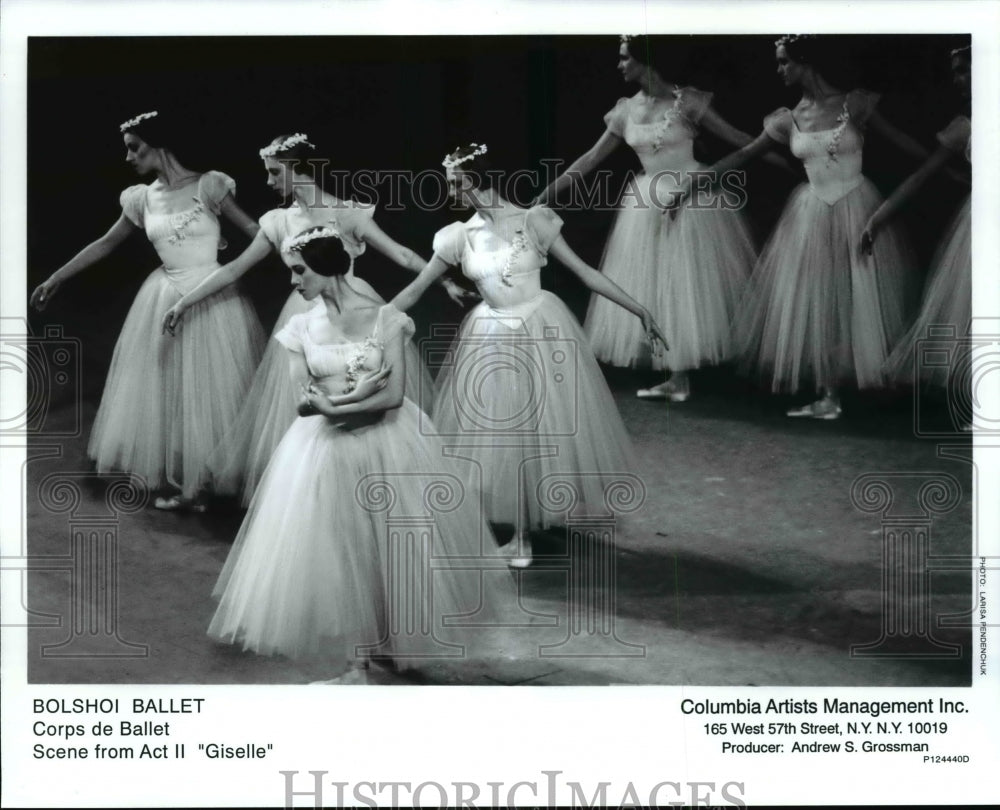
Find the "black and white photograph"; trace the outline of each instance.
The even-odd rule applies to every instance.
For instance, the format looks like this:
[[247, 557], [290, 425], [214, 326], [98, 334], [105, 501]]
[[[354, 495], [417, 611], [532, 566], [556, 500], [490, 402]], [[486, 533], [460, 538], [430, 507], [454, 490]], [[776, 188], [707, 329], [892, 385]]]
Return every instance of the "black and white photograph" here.
[[[66, 4], [6, 2], [3, 138], [3, 398], [4, 768], [8, 805], [539, 806], [946, 802], [966, 783], [971, 804], [1000, 798], [980, 777], [998, 753], [995, 635], [998, 346], [1000, 342], [995, 144], [999, 4], [881, 3], [871, 19], [841, 3], [578, 4], [527, 4], [257, 3], [139, 4], [78, 3], [79, 24], [55, 19]], [[780, 778], [798, 772], [851, 774], [822, 796]], [[221, 782], [199, 791], [191, 774]]]

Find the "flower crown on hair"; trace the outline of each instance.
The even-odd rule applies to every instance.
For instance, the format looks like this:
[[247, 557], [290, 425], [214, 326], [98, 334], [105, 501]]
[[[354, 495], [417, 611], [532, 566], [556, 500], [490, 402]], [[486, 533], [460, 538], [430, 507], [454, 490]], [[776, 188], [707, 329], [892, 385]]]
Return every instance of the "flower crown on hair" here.
[[259, 150], [259, 154], [261, 158], [273, 157], [277, 154], [288, 150], [300, 144], [304, 144], [310, 148], [315, 149], [315, 145], [309, 142], [307, 134], [301, 133], [296, 133], [277, 143], [273, 143]]
[[484, 154], [487, 152], [487, 145], [472, 143], [469, 146], [474, 150], [470, 153], [461, 157], [451, 157], [460, 147], [456, 148], [453, 153], [446, 155], [442, 162], [442, 166], [447, 169], [453, 169], [461, 164]]
[[341, 238], [341, 233], [331, 226], [324, 226], [317, 229], [304, 232], [294, 236], [288, 236], [282, 241], [281, 252], [296, 252], [301, 251], [302, 247], [308, 243], [317, 239], [326, 238]]
[[789, 34], [781, 37], [775, 41], [775, 47], [785, 46], [806, 40], [816, 39], [818, 35], [810, 34]]
[[120, 124], [120, 131], [123, 132], [135, 127], [143, 121], [158, 116], [158, 111], [151, 111], [149, 112], [143, 113]]

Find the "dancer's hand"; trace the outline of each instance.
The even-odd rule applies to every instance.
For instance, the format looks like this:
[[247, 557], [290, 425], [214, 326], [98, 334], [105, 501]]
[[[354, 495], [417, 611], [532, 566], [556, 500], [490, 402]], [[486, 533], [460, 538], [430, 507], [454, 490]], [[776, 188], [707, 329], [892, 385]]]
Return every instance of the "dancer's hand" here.
[[650, 344], [653, 354], [657, 356], [663, 351], [669, 351], [669, 347], [666, 339], [662, 331], [651, 315], [648, 311], [644, 311], [641, 317], [642, 324]]
[[162, 322], [162, 332], [174, 335], [176, 327], [178, 326], [186, 309], [179, 301], [165, 313]]
[[30, 303], [37, 311], [43, 311], [51, 299], [57, 292], [61, 284], [59, 280], [53, 277], [51, 277], [45, 281], [34, 289], [30, 298]]
[[879, 227], [874, 218], [870, 218], [860, 237], [860, 250], [863, 255], [871, 255], [873, 251], [873, 246]]
[[690, 189], [685, 187], [671, 192], [668, 196], [661, 214], [669, 217], [672, 222], [675, 219], [680, 208], [686, 203], [690, 196]]
[[450, 279], [443, 279], [441, 283], [447, 293], [453, 302], [460, 306], [463, 305], [466, 299], [476, 299], [480, 296], [474, 292], [467, 290], [463, 287]]
[[298, 407], [299, 415], [306, 416], [319, 414], [328, 415], [332, 415], [333, 407], [326, 393], [311, 382], [302, 386], [301, 393], [301, 398]]
[[383, 389], [388, 384], [388, 380], [391, 373], [391, 368], [387, 365], [383, 364], [381, 368], [376, 371], [371, 372], [360, 378], [352, 393], [353, 398], [357, 401], [365, 399]]

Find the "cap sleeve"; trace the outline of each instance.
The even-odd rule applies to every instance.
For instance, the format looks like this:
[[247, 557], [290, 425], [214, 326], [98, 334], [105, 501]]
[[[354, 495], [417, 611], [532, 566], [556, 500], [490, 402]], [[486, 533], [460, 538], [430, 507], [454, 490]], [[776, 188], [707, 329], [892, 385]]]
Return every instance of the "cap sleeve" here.
[[763, 123], [763, 127], [768, 136], [779, 143], [788, 144], [790, 139], [791, 129], [793, 123], [791, 111], [787, 107], [783, 107], [776, 110], [765, 117]]
[[614, 108], [607, 113], [604, 117], [604, 121], [608, 130], [619, 137], [623, 137], [628, 111], [627, 107], [628, 103], [628, 99], [623, 97], [618, 100]]
[[699, 124], [706, 111], [711, 105], [713, 93], [699, 90], [693, 87], [686, 87], [681, 90], [681, 98], [680, 109], [685, 118], [691, 123], [695, 125]]
[[971, 122], [964, 116], [958, 116], [950, 122], [948, 126], [936, 136], [940, 144], [953, 151], [960, 153], [964, 153], [971, 137]]
[[381, 342], [385, 343], [394, 338], [397, 333], [402, 332], [404, 340], [409, 340], [415, 332], [415, 327], [411, 318], [391, 304], [387, 304], [380, 309], [377, 315], [375, 329], [375, 334]]
[[874, 111], [880, 98], [880, 94], [861, 89], [856, 89], [847, 94], [846, 102], [848, 111], [853, 122], [859, 126], [863, 126], [867, 121]]
[[281, 243], [285, 236], [284, 217], [284, 209], [272, 209], [264, 214], [258, 221], [262, 232], [275, 249], [280, 251]]
[[222, 172], [210, 171], [202, 175], [199, 181], [199, 193], [201, 201], [217, 216], [220, 212], [220, 205], [227, 195], [235, 195], [236, 183], [232, 178]]
[[540, 254], [546, 255], [551, 245], [559, 236], [563, 222], [561, 218], [548, 207], [539, 205], [529, 209], [526, 215], [526, 225], [528, 234]]
[[129, 187], [122, 191], [120, 198], [120, 202], [124, 215], [135, 225], [140, 228], [144, 228], [144, 213], [147, 187], [146, 185], [138, 184]]
[[461, 264], [464, 251], [466, 238], [465, 233], [465, 223], [455, 222], [438, 231], [435, 235], [433, 241], [433, 252], [449, 265], [456, 266]]
[[289, 350], [298, 353], [304, 353], [303, 338], [306, 327], [308, 317], [310, 312], [293, 315], [286, 323], [282, 329], [275, 333], [274, 338]]

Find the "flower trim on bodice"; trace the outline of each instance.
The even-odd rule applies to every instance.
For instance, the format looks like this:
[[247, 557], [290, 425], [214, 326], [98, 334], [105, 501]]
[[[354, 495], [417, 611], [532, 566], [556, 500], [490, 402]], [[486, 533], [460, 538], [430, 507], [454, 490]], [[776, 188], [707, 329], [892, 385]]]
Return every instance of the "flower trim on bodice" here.
[[500, 273], [500, 280], [504, 285], [509, 287], [513, 286], [511, 280], [513, 273], [514, 264], [521, 253], [530, 247], [529, 243], [523, 228], [517, 230], [505, 261]]
[[200, 197], [194, 195], [193, 199], [196, 203], [195, 207], [185, 212], [174, 213], [169, 216], [169, 223], [174, 232], [167, 240], [171, 244], [176, 244], [186, 238], [185, 230], [189, 224], [198, 218], [203, 212], [205, 207]]
[[345, 379], [346, 385], [343, 392], [345, 394], [351, 393], [356, 387], [362, 375], [367, 354], [372, 349], [383, 349], [383, 344], [371, 336], [361, 343], [358, 350], [347, 362]]
[[683, 91], [679, 86], [672, 90], [675, 100], [671, 108], [665, 112], [654, 131], [654, 138], [651, 145], [654, 152], [659, 151], [667, 131], [671, 126], [673, 117], [681, 114], [681, 106], [683, 98]]
[[851, 119], [849, 111], [847, 99], [845, 97], [843, 107], [837, 118], [838, 125], [834, 130], [831, 138], [826, 150], [828, 154], [828, 164], [838, 160], [839, 145], [845, 130]]

